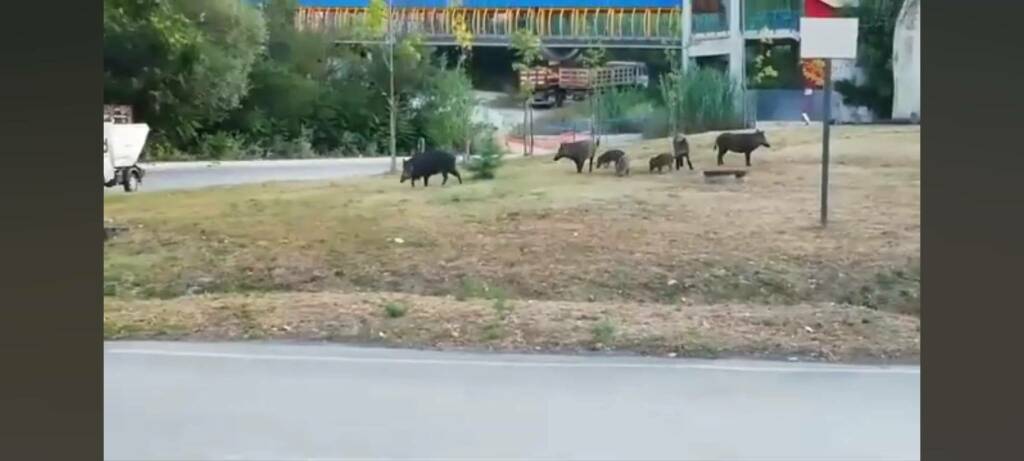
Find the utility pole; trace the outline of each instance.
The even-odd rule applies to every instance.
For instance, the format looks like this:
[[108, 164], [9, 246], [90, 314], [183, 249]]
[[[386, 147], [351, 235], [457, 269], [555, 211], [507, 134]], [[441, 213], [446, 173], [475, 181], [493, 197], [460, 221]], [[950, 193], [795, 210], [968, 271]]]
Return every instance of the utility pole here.
[[389, 115], [390, 121], [389, 148], [391, 160], [390, 172], [393, 174], [397, 172], [397, 131], [395, 79], [395, 50], [394, 29], [393, 0], [388, 0], [388, 16], [387, 39], [389, 50], [389, 81], [390, 85], [389, 98]]
[[829, 164], [830, 162], [830, 136], [831, 114], [831, 95], [833, 86], [832, 81], [832, 59], [825, 58], [824, 79], [823, 123], [822, 164], [821, 199], [820, 221], [823, 227], [827, 225], [828, 211]]

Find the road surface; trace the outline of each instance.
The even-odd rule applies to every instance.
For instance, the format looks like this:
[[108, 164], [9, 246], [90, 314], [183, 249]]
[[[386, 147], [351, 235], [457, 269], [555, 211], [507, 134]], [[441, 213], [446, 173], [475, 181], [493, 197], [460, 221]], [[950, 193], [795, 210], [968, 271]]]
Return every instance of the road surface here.
[[104, 441], [106, 460], [434, 460], [555, 459], [606, 460], [764, 459], [785, 460], [871, 459], [919, 459], [919, 367], [883, 368], [764, 362], [478, 354], [359, 348], [328, 345], [144, 343], [113, 342], [105, 344]]
[[[185, 162], [150, 164], [142, 164], [147, 173], [139, 192], [169, 190], [194, 189], [215, 186], [222, 186], [280, 181], [328, 180], [380, 174], [390, 170], [390, 157], [374, 157], [367, 158], [247, 161], [239, 161], [215, 163], [209, 162]], [[110, 194], [124, 193], [120, 187], [105, 188], [105, 193]]]

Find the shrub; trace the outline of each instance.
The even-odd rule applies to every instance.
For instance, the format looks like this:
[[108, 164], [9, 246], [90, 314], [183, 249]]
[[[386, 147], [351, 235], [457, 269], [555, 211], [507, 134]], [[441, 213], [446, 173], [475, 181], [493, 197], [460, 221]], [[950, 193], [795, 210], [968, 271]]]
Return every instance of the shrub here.
[[503, 163], [504, 150], [495, 139], [491, 131], [480, 137], [477, 145], [480, 146], [475, 151], [474, 157], [466, 167], [473, 174], [473, 179], [478, 179], [487, 180], [495, 178], [497, 171]]
[[715, 69], [704, 68], [690, 70], [684, 74], [672, 72], [661, 77], [660, 84], [663, 102], [667, 108], [675, 107], [675, 116], [681, 132], [688, 133], [698, 133], [713, 130], [735, 129], [744, 127], [743, 113], [740, 109], [742, 100], [738, 85], [727, 75]]
[[388, 302], [384, 307], [385, 314], [390, 318], [400, 318], [404, 316], [408, 311], [408, 307], [402, 303], [392, 302]]
[[200, 138], [197, 147], [197, 156], [200, 158], [216, 160], [239, 158], [244, 151], [244, 143], [238, 138], [231, 134], [224, 132], [215, 132], [215, 133], [204, 135]]
[[595, 324], [592, 329], [593, 341], [604, 345], [609, 345], [614, 339], [616, 332], [615, 324], [606, 319]]

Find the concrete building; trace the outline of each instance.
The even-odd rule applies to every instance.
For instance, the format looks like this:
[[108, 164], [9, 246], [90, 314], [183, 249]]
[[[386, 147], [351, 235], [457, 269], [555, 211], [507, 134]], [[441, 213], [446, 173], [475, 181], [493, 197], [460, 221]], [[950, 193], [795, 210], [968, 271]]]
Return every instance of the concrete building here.
[[892, 117], [899, 119], [908, 119], [919, 121], [921, 116], [920, 97], [921, 16], [920, 11], [920, 0], [906, 0], [898, 17], [894, 36], [893, 47], [894, 95]]

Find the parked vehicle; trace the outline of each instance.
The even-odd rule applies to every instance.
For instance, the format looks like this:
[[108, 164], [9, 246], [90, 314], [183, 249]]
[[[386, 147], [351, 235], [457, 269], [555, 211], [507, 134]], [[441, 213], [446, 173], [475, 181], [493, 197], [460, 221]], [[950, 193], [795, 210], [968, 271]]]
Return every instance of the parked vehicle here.
[[132, 123], [130, 108], [126, 110], [123, 106], [104, 106], [103, 134], [103, 159], [104, 187], [122, 186], [126, 192], [133, 192], [138, 190], [145, 175], [145, 170], [137, 164], [150, 130], [149, 125], [142, 123]]
[[566, 98], [581, 100], [594, 91], [601, 89], [635, 86], [645, 88], [650, 84], [646, 63], [630, 61], [610, 61], [605, 66], [593, 68], [561, 67], [556, 69], [552, 66], [548, 67], [536, 67], [520, 74], [520, 83], [528, 82], [533, 84], [532, 105], [537, 106], [552, 106], [561, 107]]

